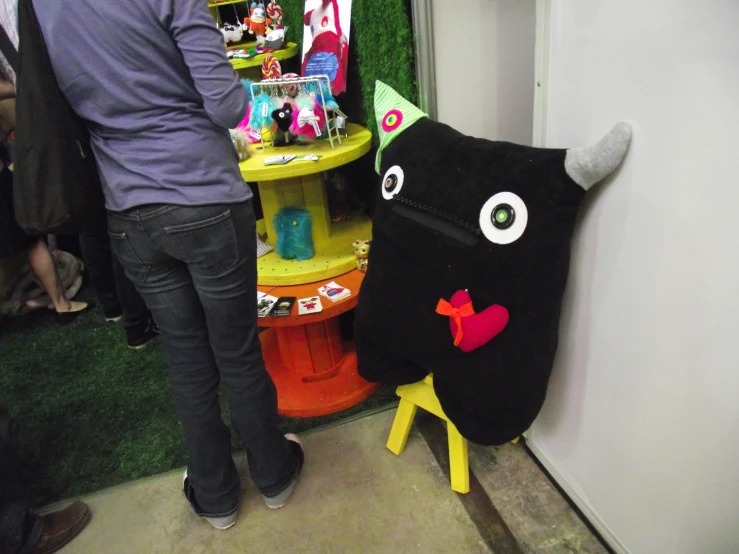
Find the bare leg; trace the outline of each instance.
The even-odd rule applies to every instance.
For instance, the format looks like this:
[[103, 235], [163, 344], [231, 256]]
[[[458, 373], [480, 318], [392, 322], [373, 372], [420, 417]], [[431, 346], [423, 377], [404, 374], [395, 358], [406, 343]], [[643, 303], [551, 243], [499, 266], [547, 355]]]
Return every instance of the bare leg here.
[[70, 301], [66, 296], [60, 276], [58, 274], [56, 266], [47, 246], [43, 240], [39, 239], [29, 252], [28, 256], [29, 264], [33, 273], [43, 286], [52, 301], [54, 308], [57, 312], [75, 312], [80, 311], [86, 308], [87, 304], [83, 302]]

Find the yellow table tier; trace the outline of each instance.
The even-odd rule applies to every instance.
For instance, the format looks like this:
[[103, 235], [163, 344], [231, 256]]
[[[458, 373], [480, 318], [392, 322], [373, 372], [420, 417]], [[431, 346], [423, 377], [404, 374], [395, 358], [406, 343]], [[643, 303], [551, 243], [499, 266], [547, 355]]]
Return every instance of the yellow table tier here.
[[[298, 52], [298, 45], [293, 42], [288, 42], [285, 48], [267, 53], [257, 55], [253, 57], [244, 59], [230, 59], [233, 69], [238, 70], [255, 67], [261, 67], [265, 58], [268, 54], [272, 54], [278, 61], [280, 61], [294, 57]], [[231, 44], [227, 46], [227, 50], [231, 51], [240, 49], [249, 50], [249, 48], [256, 46], [256, 42], [252, 41], [235, 44]]]
[[331, 230], [331, 235], [311, 259], [303, 261], [285, 260], [274, 251], [257, 259], [258, 273], [258, 284], [280, 286], [301, 284], [335, 278], [356, 268], [356, 259], [352, 244], [357, 239], [370, 239], [372, 223], [370, 218], [366, 216], [358, 216], [352, 220], [340, 223], [333, 223]]
[[[249, 182], [269, 181], [309, 175], [335, 168], [360, 158], [369, 151], [372, 143], [372, 135], [370, 131], [359, 125], [351, 123], [347, 124], [348, 137], [342, 137], [340, 145], [335, 139], [333, 150], [328, 139], [323, 139], [313, 142], [277, 148], [268, 147], [262, 151], [260, 144], [251, 145], [250, 150], [250, 158], [239, 164], [243, 178]], [[264, 166], [264, 159], [269, 156], [294, 154], [300, 157], [307, 155], [317, 155], [321, 158], [317, 161], [293, 161], [285, 165], [269, 166]]]
[[211, 8], [216, 8], [220, 6], [233, 4], [240, 3], [244, 3], [248, 1], [246, 0], [225, 0], [221, 1], [213, 2], [208, 3], [208, 7]]

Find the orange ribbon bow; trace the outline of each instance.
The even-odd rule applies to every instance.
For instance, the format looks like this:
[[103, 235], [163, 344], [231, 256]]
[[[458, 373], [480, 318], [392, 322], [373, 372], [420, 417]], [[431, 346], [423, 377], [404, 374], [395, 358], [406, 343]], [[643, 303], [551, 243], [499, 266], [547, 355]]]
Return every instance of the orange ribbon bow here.
[[457, 331], [455, 336], [454, 345], [455, 347], [459, 345], [463, 338], [464, 334], [462, 326], [462, 318], [474, 315], [474, 311], [472, 302], [467, 303], [458, 308], [453, 307], [449, 302], [443, 299], [440, 299], [435, 312], [442, 315], [451, 317], [455, 322], [457, 326]]

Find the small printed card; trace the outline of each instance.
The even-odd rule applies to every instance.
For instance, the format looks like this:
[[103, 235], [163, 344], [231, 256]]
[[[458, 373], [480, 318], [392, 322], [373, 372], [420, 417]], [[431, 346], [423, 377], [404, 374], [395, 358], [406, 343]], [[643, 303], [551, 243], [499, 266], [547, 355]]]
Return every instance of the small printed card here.
[[305, 315], [309, 314], [318, 313], [322, 311], [322, 305], [319, 296], [313, 296], [315, 297], [299, 299], [298, 301], [299, 309], [299, 315]]
[[290, 315], [292, 307], [296, 300], [296, 297], [280, 297], [276, 302], [274, 307], [270, 313], [271, 317], [285, 317]]
[[278, 298], [270, 295], [264, 294], [259, 300], [257, 305], [259, 317], [265, 317], [269, 315], [275, 304]]
[[332, 281], [326, 285], [318, 289], [319, 294], [329, 299], [333, 302], [339, 301], [351, 296], [351, 291], [335, 282]]

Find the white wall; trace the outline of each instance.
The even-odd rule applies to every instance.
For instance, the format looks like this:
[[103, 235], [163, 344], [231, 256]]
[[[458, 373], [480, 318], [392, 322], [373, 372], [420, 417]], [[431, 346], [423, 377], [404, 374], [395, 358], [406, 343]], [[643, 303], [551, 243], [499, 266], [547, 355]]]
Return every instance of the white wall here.
[[461, 132], [477, 137], [531, 144], [533, 120], [535, 23], [535, 0], [432, 0], [435, 65], [436, 72], [438, 120], [454, 127]]
[[739, 30], [739, 3], [735, 0], [553, 0], [546, 145], [560, 147], [596, 140], [616, 122], [627, 117], [634, 125], [635, 135], [625, 164], [614, 178], [592, 193], [574, 241], [572, 266], [560, 332], [560, 346], [547, 400], [531, 431], [529, 444], [621, 551], [637, 554], [724, 554], [739, 552]]

